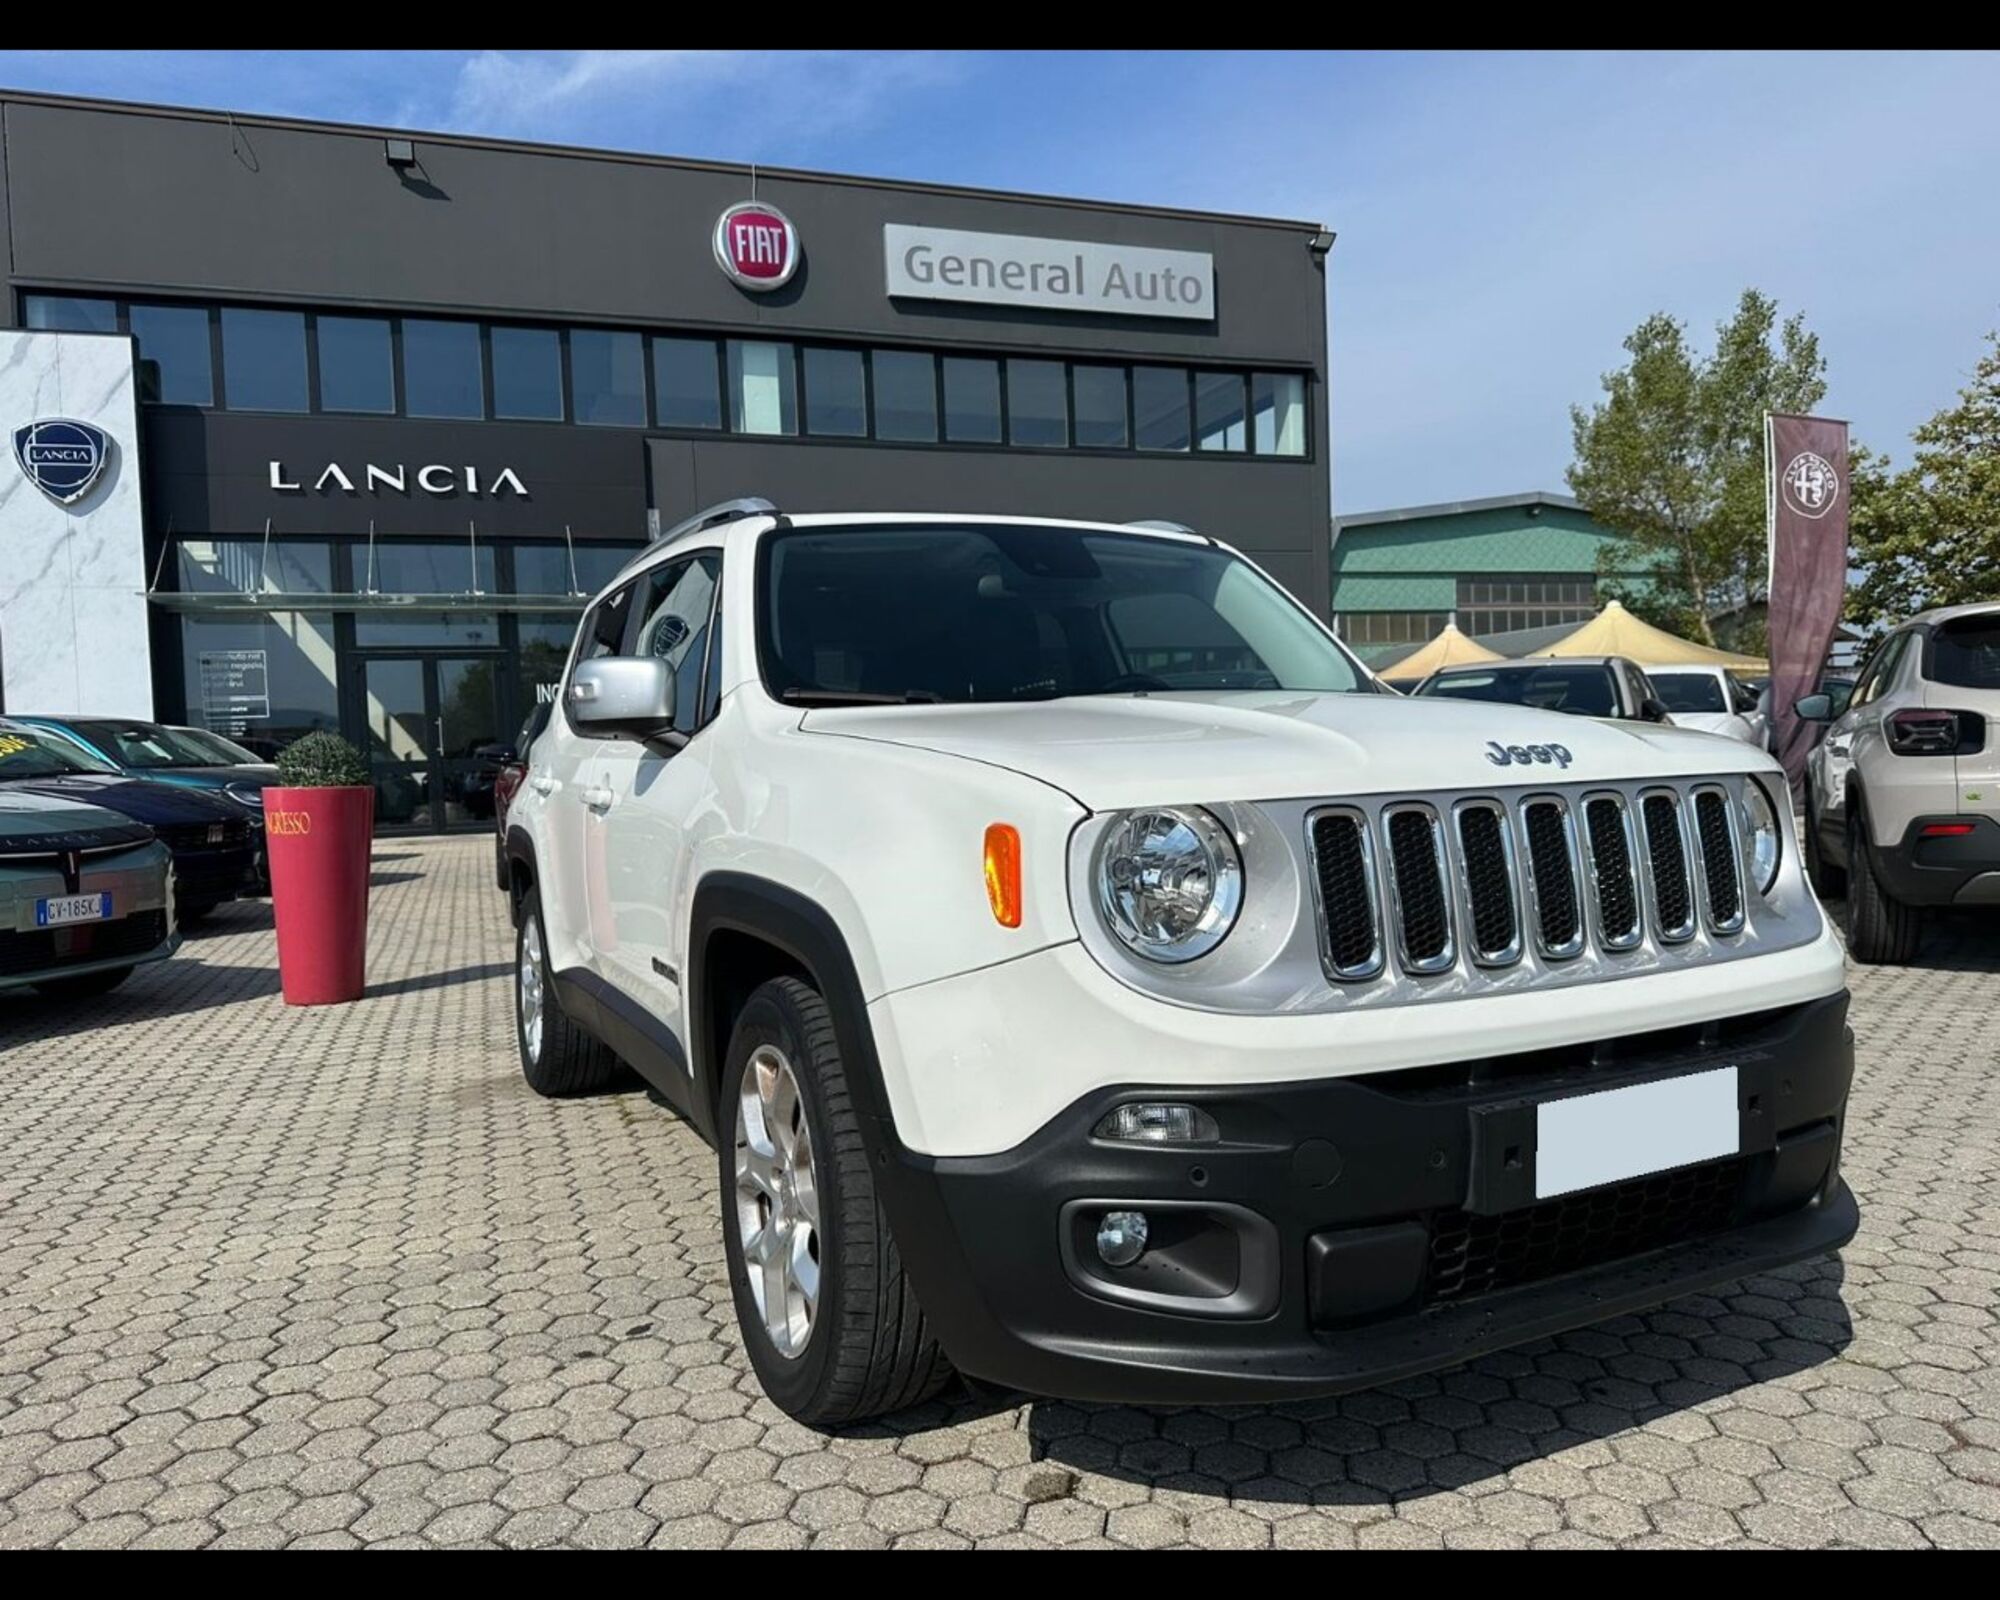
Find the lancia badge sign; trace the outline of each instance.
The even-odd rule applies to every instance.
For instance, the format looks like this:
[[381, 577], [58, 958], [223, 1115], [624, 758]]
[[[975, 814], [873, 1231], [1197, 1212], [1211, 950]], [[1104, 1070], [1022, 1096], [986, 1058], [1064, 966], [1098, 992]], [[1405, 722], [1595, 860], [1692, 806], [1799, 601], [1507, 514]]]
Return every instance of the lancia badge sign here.
[[15, 454], [25, 475], [56, 504], [68, 507], [83, 498], [97, 482], [109, 458], [112, 440], [101, 428], [68, 418], [45, 418], [18, 429], [14, 433]]
[[717, 220], [713, 241], [715, 258], [722, 271], [741, 288], [756, 293], [768, 293], [789, 283], [799, 265], [800, 249], [797, 231], [780, 210], [760, 202], [746, 202], [728, 207]]

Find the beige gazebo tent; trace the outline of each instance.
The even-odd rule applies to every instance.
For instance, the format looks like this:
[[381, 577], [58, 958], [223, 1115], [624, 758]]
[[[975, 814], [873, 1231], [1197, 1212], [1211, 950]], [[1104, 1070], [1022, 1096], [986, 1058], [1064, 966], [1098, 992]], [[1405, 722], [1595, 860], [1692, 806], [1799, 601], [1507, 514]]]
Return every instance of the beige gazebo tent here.
[[1631, 614], [1616, 599], [1611, 601], [1593, 618], [1553, 644], [1531, 654], [1537, 657], [1625, 656], [1643, 667], [1675, 665], [1717, 665], [1744, 672], [1769, 670], [1764, 659], [1701, 645], [1664, 631]]
[[1477, 663], [1504, 659], [1495, 652], [1481, 645], [1460, 631], [1455, 624], [1448, 624], [1440, 634], [1409, 656], [1380, 672], [1377, 676], [1390, 683], [1417, 683], [1442, 667]]

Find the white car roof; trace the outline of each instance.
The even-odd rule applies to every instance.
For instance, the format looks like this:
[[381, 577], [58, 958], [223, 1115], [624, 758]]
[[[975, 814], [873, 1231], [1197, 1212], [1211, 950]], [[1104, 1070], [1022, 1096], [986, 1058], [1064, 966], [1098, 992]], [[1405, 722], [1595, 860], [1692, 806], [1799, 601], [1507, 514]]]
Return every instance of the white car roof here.
[[1931, 625], [1971, 616], [2000, 614], [2000, 601], [1969, 603], [1932, 609], [1919, 614], [1908, 620], [1913, 623]]

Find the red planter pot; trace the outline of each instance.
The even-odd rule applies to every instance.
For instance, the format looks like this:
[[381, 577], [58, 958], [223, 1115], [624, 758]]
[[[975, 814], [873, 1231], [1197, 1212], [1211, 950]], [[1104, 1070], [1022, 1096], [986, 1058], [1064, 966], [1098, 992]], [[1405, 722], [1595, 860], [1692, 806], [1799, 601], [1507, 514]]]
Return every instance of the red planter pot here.
[[363, 994], [374, 792], [369, 786], [302, 788], [273, 786], [263, 790], [264, 816], [283, 995], [287, 1005], [313, 1005], [352, 1001]]

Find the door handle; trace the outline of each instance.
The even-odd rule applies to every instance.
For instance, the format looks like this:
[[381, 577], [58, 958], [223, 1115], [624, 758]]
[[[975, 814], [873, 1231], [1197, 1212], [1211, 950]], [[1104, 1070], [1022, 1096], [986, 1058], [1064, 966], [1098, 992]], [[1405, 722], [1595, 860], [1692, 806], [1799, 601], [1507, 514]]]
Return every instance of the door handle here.
[[613, 791], [606, 787], [593, 786], [584, 789], [581, 794], [582, 802], [590, 809], [600, 812], [609, 809], [613, 800]]
[[534, 789], [536, 793], [546, 796], [555, 792], [561, 787], [559, 780], [543, 775], [533, 775], [528, 780], [530, 787]]

